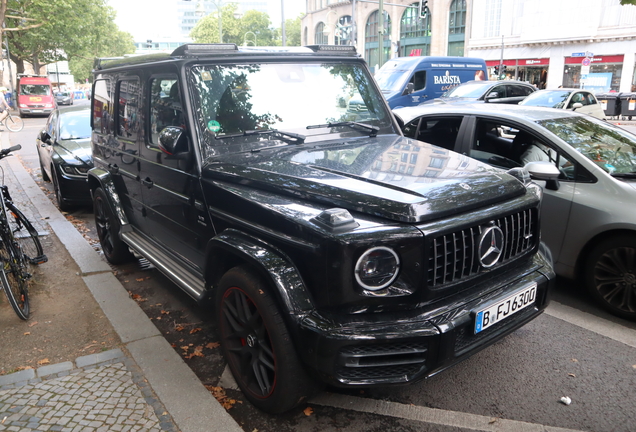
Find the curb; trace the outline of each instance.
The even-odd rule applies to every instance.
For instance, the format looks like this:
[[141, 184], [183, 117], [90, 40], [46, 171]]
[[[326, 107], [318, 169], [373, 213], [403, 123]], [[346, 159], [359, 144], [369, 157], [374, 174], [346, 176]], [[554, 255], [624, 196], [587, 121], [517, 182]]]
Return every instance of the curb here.
[[[242, 432], [243, 430], [211, 394], [165, 339], [158, 330], [115, 277], [108, 265], [88, 243], [69, 221], [65, 218], [42, 191], [17, 158], [7, 158], [5, 164], [13, 172], [28, 198], [41, 214], [49, 217], [47, 222], [80, 269], [80, 275], [119, 336], [123, 344], [139, 367], [155, 393], [182, 432], [201, 432], [205, 431]], [[5, 148], [10, 147], [10, 140], [7, 133], [1, 133], [0, 138], [0, 147]]]

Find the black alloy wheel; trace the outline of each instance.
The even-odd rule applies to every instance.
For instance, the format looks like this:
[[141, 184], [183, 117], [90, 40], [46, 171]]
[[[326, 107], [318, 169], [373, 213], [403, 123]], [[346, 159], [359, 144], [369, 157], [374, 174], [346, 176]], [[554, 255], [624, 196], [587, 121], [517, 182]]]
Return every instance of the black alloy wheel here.
[[604, 308], [613, 314], [629, 320], [636, 320], [636, 236], [630, 235], [611, 237], [599, 243], [589, 254], [584, 273], [585, 281], [590, 293]]
[[222, 278], [218, 286], [216, 301], [222, 350], [237, 383], [249, 401], [259, 409], [272, 414], [281, 413], [292, 409], [313, 393], [316, 385], [306, 373], [297, 355], [282, 317], [276, 304], [276, 300], [269, 292], [269, 288], [246, 266], [239, 266], [228, 271]]
[[93, 206], [97, 233], [101, 244], [102, 249], [107, 260], [112, 264], [119, 264], [127, 262], [135, 258], [128, 247], [119, 237], [120, 224], [110, 207], [107, 196], [102, 188], [97, 188], [93, 194]]

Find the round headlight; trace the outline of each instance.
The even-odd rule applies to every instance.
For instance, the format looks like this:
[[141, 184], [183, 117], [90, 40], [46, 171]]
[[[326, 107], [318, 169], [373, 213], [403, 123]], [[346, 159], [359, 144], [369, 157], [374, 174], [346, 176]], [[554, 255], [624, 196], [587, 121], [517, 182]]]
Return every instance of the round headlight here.
[[400, 266], [398, 255], [392, 249], [385, 247], [375, 247], [366, 251], [357, 261], [355, 269], [355, 277], [358, 283], [363, 287], [368, 290], [374, 291], [382, 289], [390, 285], [396, 278], [398, 274]]

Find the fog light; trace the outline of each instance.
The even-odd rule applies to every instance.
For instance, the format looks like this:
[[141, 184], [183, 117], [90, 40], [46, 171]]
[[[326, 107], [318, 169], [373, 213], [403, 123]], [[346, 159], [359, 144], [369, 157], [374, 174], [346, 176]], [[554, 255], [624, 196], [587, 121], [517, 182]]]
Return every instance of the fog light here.
[[398, 274], [400, 266], [400, 262], [397, 253], [391, 249], [386, 247], [375, 247], [368, 250], [358, 259], [355, 269], [355, 277], [357, 282], [364, 288], [368, 290], [375, 291], [385, 288], [394, 282]]

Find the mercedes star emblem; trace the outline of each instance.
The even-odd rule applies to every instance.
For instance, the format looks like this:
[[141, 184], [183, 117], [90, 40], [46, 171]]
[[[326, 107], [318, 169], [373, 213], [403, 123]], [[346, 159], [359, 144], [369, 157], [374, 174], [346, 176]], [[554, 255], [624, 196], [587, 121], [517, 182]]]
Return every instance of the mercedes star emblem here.
[[483, 231], [479, 240], [478, 247], [478, 251], [477, 251], [480, 264], [485, 268], [489, 268], [495, 265], [499, 260], [503, 251], [504, 237], [502, 230], [498, 227], [494, 225], [483, 227]]

